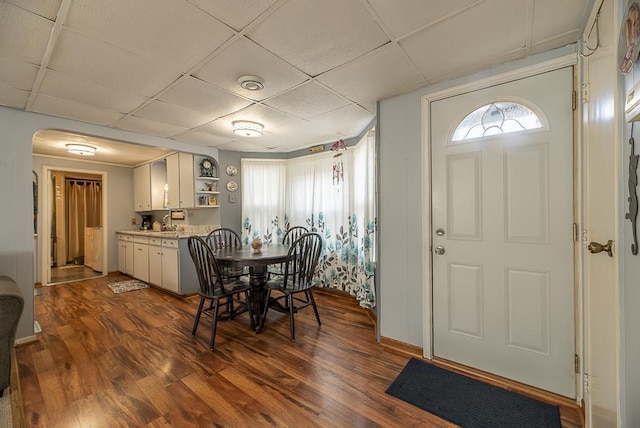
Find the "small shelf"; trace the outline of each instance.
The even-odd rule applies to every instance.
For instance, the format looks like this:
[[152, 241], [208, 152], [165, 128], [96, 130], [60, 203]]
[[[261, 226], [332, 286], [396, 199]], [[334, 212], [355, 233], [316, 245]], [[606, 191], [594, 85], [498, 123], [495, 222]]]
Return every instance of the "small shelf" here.
[[220, 194], [220, 192], [216, 191], [209, 191], [202, 190], [194, 192], [197, 194]]
[[218, 177], [206, 177], [198, 176], [200, 177], [196, 177], [196, 179], [206, 181], [218, 181], [221, 179]]
[[221, 206], [217, 205], [196, 205], [196, 208], [218, 208]]

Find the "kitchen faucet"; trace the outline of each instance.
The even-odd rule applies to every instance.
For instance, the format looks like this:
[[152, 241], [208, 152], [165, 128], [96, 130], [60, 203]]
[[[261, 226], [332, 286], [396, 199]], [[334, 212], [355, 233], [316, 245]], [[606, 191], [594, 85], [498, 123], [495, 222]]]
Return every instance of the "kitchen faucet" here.
[[163, 226], [167, 229], [170, 229], [171, 227], [172, 226], [167, 227], [167, 218], [169, 219], [169, 223], [171, 223], [171, 219], [169, 214], [165, 215], [164, 214], [162, 221]]

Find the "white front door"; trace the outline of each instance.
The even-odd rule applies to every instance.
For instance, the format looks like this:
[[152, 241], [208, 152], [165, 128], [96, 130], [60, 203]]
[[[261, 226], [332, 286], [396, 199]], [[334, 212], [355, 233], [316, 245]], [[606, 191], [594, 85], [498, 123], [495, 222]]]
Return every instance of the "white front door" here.
[[[573, 114], [572, 110], [573, 70], [569, 67], [434, 102], [431, 106], [433, 287], [433, 349], [436, 356], [566, 396], [575, 397], [574, 355], [575, 351], [573, 205]], [[482, 106], [500, 101], [506, 101], [527, 106], [541, 118], [542, 127], [536, 130], [502, 134], [452, 142], [453, 131], [463, 117]], [[484, 125], [500, 126], [502, 113], [498, 108], [486, 112]]]

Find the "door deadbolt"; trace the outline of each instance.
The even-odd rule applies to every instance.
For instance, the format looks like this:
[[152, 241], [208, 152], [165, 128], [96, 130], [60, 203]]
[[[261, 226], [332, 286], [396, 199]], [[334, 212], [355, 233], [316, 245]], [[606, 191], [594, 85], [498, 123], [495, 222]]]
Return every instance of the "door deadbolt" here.
[[438, 228], [435, 232], [437, 236], [440, 236], [441, 237], [445, 235], [445, 233], [444, 229], [440, 228]]
[[437, 246], [434, 250], [435, 254], [437, 255], [441, 255], [445, 254], [445, 248], [442, 246]]
[[609, 257], [613, 257], [613, 242], [612, 240], [608, 240], [606, 244], [601, 244], [597, 242], [591, 242], [589, 243], [587, 248], [592, 254], [596, 254], [601, 252], [605, 252], [607, 253]]

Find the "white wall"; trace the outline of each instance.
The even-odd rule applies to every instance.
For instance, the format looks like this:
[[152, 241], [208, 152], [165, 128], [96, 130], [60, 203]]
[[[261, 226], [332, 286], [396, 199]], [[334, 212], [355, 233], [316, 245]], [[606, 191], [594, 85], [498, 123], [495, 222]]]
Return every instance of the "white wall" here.
[[[33, 310], [34, 258], [32, 186], [32, 137], [40, 129], [59, 129], [147, 145], [169, 148], [179, 151], [207, 154], [217, 159], [218, 149], [203, 147], [152, 136], [145, 135], [39, 114], [25, 112], [0, 106], [0, 195], [3, 202], [0, 206], [0, 274], [12, 277], [18, 284], [25, 300], [25, 308], [17, 330], [16, 339], [24, 339], [33, 335], [34, 308]], [[131, 187], [124, 177], [121, 186]], [[109, 265], [118, 259], [114, 256], [112, 260], [110, 249]], [[109, 218], [109, 227], [116, 227], [114, 222]], [[114, 184], [113, 191], [118, 192], [118, 185]], [[132, 211], [128, 210], [127, 215], [130, 220]], [[116, 213], [113, 221], [117, 222], [119, 217]]]

